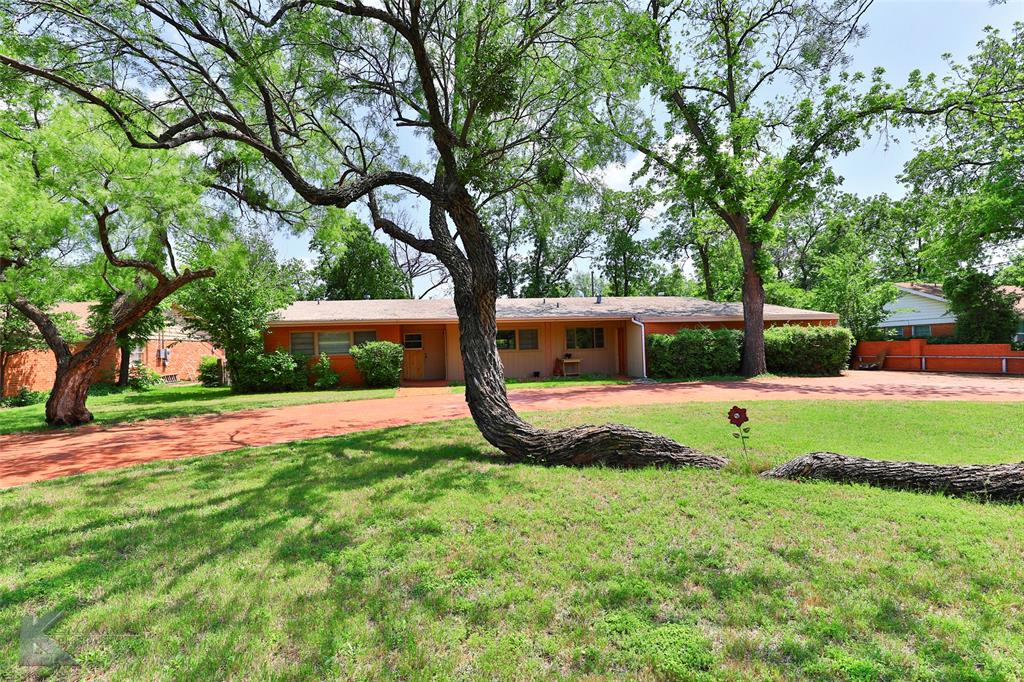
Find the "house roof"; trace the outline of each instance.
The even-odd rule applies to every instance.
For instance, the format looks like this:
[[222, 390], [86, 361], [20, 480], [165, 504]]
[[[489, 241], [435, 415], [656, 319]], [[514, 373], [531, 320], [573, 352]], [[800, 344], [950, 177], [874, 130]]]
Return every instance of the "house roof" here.
[[[601, 303], [590, 297], [498, 299], [496, 308], [498, 320], [613, 319], [626, 319], [705, 322], [738, 321], [743, 319], [741, 303], [714, 302], [696, 298], [657, 296], [653, 297], [604, 297]], [[298, 301], [285, 308], [270, 324], [274, 326], [345, 322], [454, 322], [458, 320], [453, 299], [388, 299], [377, 300]], [[796, 320], [839, 320], [836, 314], [772, 305], [765, 305], [765, 319], [773, 321]]]
[[[87, 322], [91, 312], [90, 307], [97, 305], [97, 301], [87, 301], [83, 302], [61, 302], [54, 305], [49, 312], [55, 314], [70, 313], [79, 332], [88, 335], [91, 331]], [[166, 323], [164, 328], [161, 332], [157, 332], [156, 336], [162, 335], [165, 340], [197, 340], [197, 336], [186, 331], [183, 325], [183, 320], [173, 308], [164, 312]]]
[[[932, 283], [898, 282], [894, 284], [899, 288], [945, 301], [946, 299], [941, 285]], [[997, 287], [997, 290], [1005, 294], [1015, 295], [1016, 299], [1015, 310], [1024, 316], [1024, 287], [1011, 286], [1006, 285]]]
[[942, 285], [933, 283], [907, 282], [896, 282], [895, 287], [915, 293], [942, 300], [946, 300], [943, 291]]
[[1015, 310], [1024, 317], [1024, 287], [1006, 285], [998, 287], [998, 290], [1003, 293], [1015, 296], [1016, 298]]

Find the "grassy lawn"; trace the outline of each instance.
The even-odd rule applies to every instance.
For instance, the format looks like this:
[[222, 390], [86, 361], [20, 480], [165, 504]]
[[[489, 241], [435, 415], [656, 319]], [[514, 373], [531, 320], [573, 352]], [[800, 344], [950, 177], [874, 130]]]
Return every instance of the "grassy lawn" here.
[[611, 419], [647, 428], [737, 460], [728, 471], [578, 469], [499, 465], [468, 421], [436, 423], [162, 463], [0, 490], [0, 679], [18, 679], [16, 632], [24, 612], [60, 608], [68, 615], [51, 633], [82, 665], [53, 678], [150, 679], [536, 679], [682, 679], [1015, 680], [1024, 668], [1024, 540], [1022, 508], [852, 486], [759, 480], [748, 472], [804, 451], [829, 448], [852, 454], [949, 462], [1017, 461], [1024, 453], [1024, 408], [1019, 404], [816, 402], [748, 402], [753, 427], [750, 460], [739, 457], [721, 403], [542, 413], [531, 418], [548, 426]]
[[[530, 389], [539, 389], [557, 387], [591, 386], [627, 384], [632, 383], [630, 379], [598, 375], [583, 375], [579, 377], [551, 377], [533, 380], [513, 379], [506, 379], [507, 390]], [[455, 384], [451, 387], [453, 393], [460, 394], [465, 393], [465, 384]]]
[[[145, 392], [129, 392], [88, 398], [87, 405], [98, 423], [124, 422], [225, 412], [249, 409], [375, 398], [394, 397], [395, 389], [353, 389], [330, 391], [313, 391], [244, 395], [232, 394], [230, 388], [207, 388], [197, 385], [157, 387]], [[43, 404], [17, 408], [0, 409], [0, 435], [45, 428]]]

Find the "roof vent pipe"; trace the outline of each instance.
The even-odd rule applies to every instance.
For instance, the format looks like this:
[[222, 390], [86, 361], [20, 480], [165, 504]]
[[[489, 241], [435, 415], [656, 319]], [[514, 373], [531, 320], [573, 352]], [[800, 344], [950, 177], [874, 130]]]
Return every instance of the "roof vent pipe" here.
[[364, 294], [363, 299], [366, 300], [370, 300], [371, 296], [368, 294]]
[[601, 304], [602, 302], [602, 298], [603, 298], [602, 294], [597, 294], [596, 297], [596, 302], [597, 304]]

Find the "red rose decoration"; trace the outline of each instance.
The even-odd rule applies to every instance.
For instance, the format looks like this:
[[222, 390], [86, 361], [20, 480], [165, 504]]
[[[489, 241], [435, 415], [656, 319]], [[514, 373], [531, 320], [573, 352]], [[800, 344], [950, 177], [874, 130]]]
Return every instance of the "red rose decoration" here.
[[728, 416], [730, 423], [737, 427], [740, 427], [749, 420], [746, 409], [734, 405], [729, 411]]

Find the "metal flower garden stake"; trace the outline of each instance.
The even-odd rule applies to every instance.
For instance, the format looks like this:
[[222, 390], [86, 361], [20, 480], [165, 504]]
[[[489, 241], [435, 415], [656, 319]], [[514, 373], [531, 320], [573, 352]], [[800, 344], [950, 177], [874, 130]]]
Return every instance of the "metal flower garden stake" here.
[[734, 425], [737, 430], [732, 434], [734, 438], [740, 439], [743, 447], [745, 456], [749, 453], [746, 444], [750, 431], [750, 427], [743, 425], [749, 421], [746, 409], [734, 405], [729, 411], [728, 416], [730, 423]]

